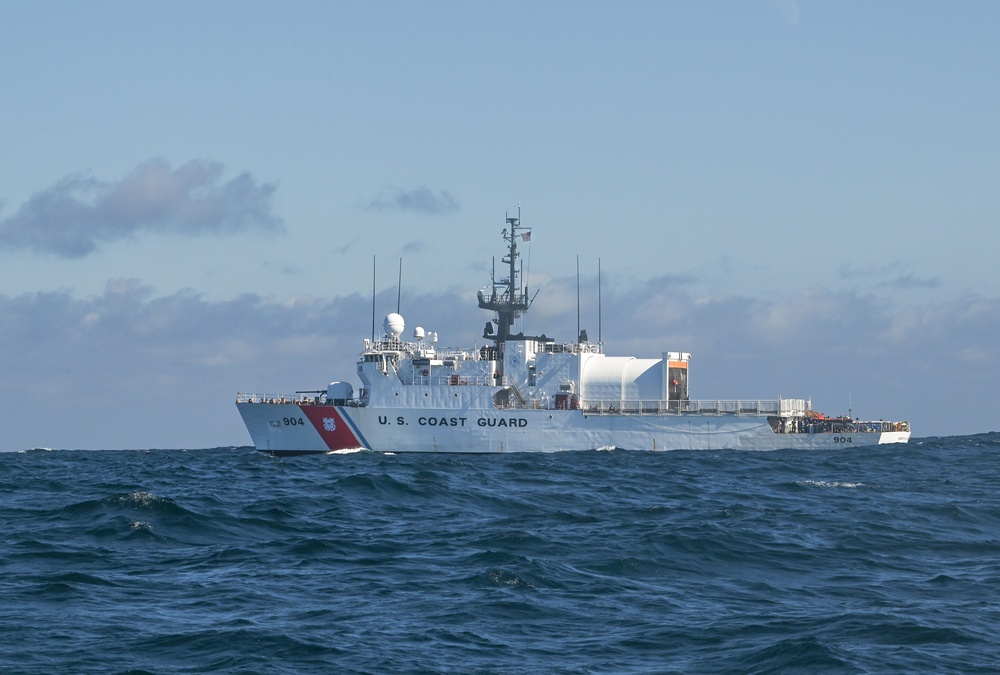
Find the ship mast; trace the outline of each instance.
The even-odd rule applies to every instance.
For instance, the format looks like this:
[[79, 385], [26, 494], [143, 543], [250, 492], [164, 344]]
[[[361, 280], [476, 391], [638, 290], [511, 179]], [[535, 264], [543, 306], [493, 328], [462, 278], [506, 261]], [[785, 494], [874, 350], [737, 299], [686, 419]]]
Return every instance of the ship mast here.
[[[527, 287], [519, 287], [520, 272], [517, 267], [518, 252], [517, 243], [519, 239], [526, 240], [530, 236], [530, 232], [525, 233], [520, 225], [520, 207], [517, 217], [506, 217], [508, 227], [503, 230], [503, 236], [507, 243], [508, 248], [506, 256], [501, 259], [507, 270], [506, 276], [497, 281], [495, 268], [491, 274], [491, 288], [489, 296], [482, 290], [478, 295], [479, 307], [496, 313], [496, 317], [492, 323], [487, 323], [483, 337], [494, 341], [498, 349], [506, 340], [526, 338], [521, 334], [515, 335], [511, 333], [516, 318], [528, 310], [534, 298], [529, 296]], [[495, 331], [492, 324], [496, 325]]]

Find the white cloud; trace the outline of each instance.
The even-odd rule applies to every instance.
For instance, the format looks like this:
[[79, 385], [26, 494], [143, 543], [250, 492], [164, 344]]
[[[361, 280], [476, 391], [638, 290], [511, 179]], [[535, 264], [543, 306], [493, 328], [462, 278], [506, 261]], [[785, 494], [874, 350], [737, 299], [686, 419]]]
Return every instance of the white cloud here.
[[152, 232], [183, 236], [198, 236], [206, 234], [229, 234], [251, 230], [274, 232], [281, 229], [282, 220], [272, 213], [270, 201], [275, 186], [259, 183], [246, 172], [222, 183], [223, 164], [195, 159], [173, 170], [163, 159], [153, 159], [137, 166], [129, 175], [118, 181], [101, 181], [85, 175], [71, 175], [36, 193], [13, 215], [0, 221], [0, 248], [23, 249], [76, 259], [95, 252], [101, 244], [129, 238], [145, 232]]
[[426, 215], [449, 215], [459, 210], [459, 204], [452, 194], [442, 189], [436, 194], [427, 187], [421, 186], [408, 191], [397, 188], [390, 188], [370, 201], [368, 205], [369, 210], [383, 211], [387, 210], [408, 211]]
[[[0, 297], [0, 372], [0, 399], [5, 425], [1, 450], [35, 447], [203, 447], [250, 442], [232, 402], [238, 389], [277, 394], [322, 387], [334, 379], [354, 379], [354, 362], [371, 325], [371, 299], [357, 295], [329, 298], [302, 295], [278, 300], [249, 295], [214, 302], [191, 290], [160, 297], [137, 280], [112, 280], [101, 295], [78, 299], [63, 291]], [[994, 339], [1000, 332], [1000, 299], [963, 297], [948, 303], [899, 309], [871, 298], [816, 289], [795, 296], [767, 299], [717, 295], [705, 300], [660, 279], [632, 288], [605, 288], [603, 304], [603, 336], [608, 354], [656, 355], [667, 350], [692, 351], [692, 395], [703, 398], [812, 397], [817, 408], [829, 413], [843, 413], [852, 398], [855, 414], [910, 419], [918, 436], [996, 431], [995, 406], [1000, 370]], [[482, 345], [481, 328], [487, 317], [467, 292], [451, 291], [405, 298], [407, 324], [439, 332], [442, 345], [465, 346]], [[525, 330], [569, 342], [575, 338], [576, 304], [572, 302], [526, 318]], [[594, 341], [597, 337], [596, 297], [583, 300], [582, 324]], [[552, 292], [575, 287], [575, 279], [551, 279], [540, 297]], [[379, 315], [395, 308], [394, 290], [378, 296]]]

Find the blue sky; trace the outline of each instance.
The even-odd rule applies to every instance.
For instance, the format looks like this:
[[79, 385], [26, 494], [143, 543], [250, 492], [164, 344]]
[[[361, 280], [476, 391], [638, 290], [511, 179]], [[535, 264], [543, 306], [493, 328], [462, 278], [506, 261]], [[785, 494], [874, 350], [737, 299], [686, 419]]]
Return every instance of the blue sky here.
[[[351, 377], [360, 342], [370, 331], [371, 258], [378, 260], [379, 313], [395, 309], [397, 265], [403, 260], [403, 314], [456, 347], [473, 344], [486, 318], [473, 299], [499, 249], [504, 213], [518, 209], [533, 232], [529, 282], [542, 290], [528, 320], [530, 329], [571, 340], [576, 324], [575, 261], [579, 257], [585, 297], [596, 297], [597, 259], [601, 258], [606, 352], [646, 356], [672, 350], [691, 351], [694, 397], [810, 397], [821, 411], [910, 419], [918, 436], [998, 431], [1000, 278], [996, 271], [1000, 213], [1000, 3], [824, 2], [769, 0], [738, 2], [367, 3], [1, 2], [0, 6], [0, 138], [6, 159], [0, 169], [0, 447], [203, 447], [249, 443], [233, 404], [235, 391], [288, 392]], [[597, 303], [584, 299], [584, 315], [594, 333]]]

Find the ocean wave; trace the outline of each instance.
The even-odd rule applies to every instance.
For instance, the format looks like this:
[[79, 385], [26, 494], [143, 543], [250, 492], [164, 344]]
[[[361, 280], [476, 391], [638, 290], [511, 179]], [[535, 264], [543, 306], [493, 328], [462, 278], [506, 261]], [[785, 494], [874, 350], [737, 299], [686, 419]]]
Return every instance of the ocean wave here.
[[0, 568], [4, 573], [0, 669], [9, 672], [410, 672], [910, 672], [990, 672], [1000, 661], [995, 637], [1000, 615], [987, 591], [1000, 583], [1000, 470], [991, 451], [1000, 436], [989, 434], [837, 453], [591, 452], [498, 456], [356, 453], [335, 457], [273, 458], [248, 450], [7, 453], [0, 457]]

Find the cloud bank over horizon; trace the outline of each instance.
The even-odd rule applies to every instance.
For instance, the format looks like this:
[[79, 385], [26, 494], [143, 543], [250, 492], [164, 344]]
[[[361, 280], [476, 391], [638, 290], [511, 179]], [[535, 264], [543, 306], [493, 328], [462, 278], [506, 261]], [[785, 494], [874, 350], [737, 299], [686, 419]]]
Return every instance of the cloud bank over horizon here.
[[424, 186], [420, 186], [408, 191], [397, 188], [391, 188], [381, 193], [368, 203], [367, 208], [376, 211], [404, 211], [427, 215], [443, 216], [452, 214], [459, 210], [459, 202], [449, 191], [441, 190], [436, 193]]
[[192, 160], [174, 169], [163, 159], [155, 158], [139, 164], [131, 173], [117, 181], [102, 181], [84, 174], [72, 174], [33, 194], [13, 215], [0, 220], [0, 249], [25, 250], [67, 258], [80, 258], [96, 252], [102, 244], [130, 238], [147, 232], [189, 237], [232, 234], [248, 231], [276, 232], [282, 229], [282, 220], [272, 212], [271, 198], [276, 186], [258, 182], [247, 171], [223, 182], [224, 165], [220, 162]]
[[[371, 299], [360, 296], [264, 298], [251, 293], [226, 301], [211, 301], [190, 289], [162, 297], [136, 279], [115, 279], [102, 294], [79, 299], [68, 292], [38, 292], [0, 297], [0, 349], [13, 357], [0, 364], [0, 402], [11, 419], [45, 419], [43, 426], [17, 425], [5, 435], [3, 450], [49, 447], [129, 448], [142, 447], [209, 447], [250, 442], [233, 404], [236, 391], [276, 394], [323, 387], [331, 380], [355, 381], [354, 363], [371, 326]], [[692, 352], [692, 397], [709, 399], [811, 397], [818, 411], [845, 414], [853, 401], [855, 415], [911, 420], [916, 437], [994, 431], [997, 360], [993, 338], [1000, 333], [1000, 299], [966, 297], [948, 303], [902, 308], [871, 297], [815, 289], [781, 298], [700, 297], [656, 278], [637, 288], [605, 290], [602, 325], [607, 354], [657, 357], [664, 350]], [[442, 345], [468, 347], [484, 344], [479, 332], [486, 315], [465, 292], [450, 291], [403, 298], [408, 333], [416, 324], [440, 333]], [[528, 317], [527, 330], [544, 332], [560, 341], [571, 341], [576, 332], [575, 304], [542, 302], [546, 294], [558, 299], [575, 293], [576, 279], [551, 279]], [[595, 341], [598, 333], [596, 308], [585, 309], [583, 326]], [[378, 295], [380, 312], [395, 309], [395, 290]]]

